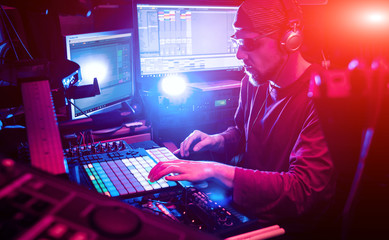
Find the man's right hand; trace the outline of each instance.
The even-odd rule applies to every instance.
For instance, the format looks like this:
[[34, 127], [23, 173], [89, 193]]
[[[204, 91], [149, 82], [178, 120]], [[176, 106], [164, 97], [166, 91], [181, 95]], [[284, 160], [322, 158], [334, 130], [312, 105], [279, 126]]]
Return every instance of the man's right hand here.
[[183, 158], [188, 157], [192, 151], [195, 152], [203, 151], [207, 151], [207, 150], [216, 152], [218, 151], [222, 151], [224, 148], [224, 139], [222, 135], [218, 134], [213, 135], [209, 135], [198, 130], [196, 130], [190, 134], [180, 145], [180, 148], [175, 151], [174, 150], [174, 154], [180, 154], [182, 159]]

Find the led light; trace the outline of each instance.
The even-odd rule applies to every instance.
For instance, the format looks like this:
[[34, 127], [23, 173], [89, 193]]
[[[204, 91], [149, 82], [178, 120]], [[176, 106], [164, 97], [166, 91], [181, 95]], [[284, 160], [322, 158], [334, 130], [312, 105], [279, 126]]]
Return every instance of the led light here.
[[185, 78], [181, 76], [175, 75], [171, 75], [173, 76], [168, 76], [162, 79], [161, 84], [161, 88], [163, 92], [164, 93], [171, 96], [179, 96], [185, 93], [187, 86], [187, 82]]
[[92, 11], [90, 10], [88, 10], [85, 15], [86, 17], [90, 17], [92, 13]]
[[348, 64], [348, 68], [350, 71], [355, 69], [355, 68], [359, 66], [359, 61], [356, 59], [353, 60], [349, 62], [351, 63]]
[[383, 12], [378, 12], [378, 11], [376, 12], [371, 12], [366, 15], [366, 20], [371, 23], [374, 24], [379, 24], [384, 23], [387, 18]]
[[320, 86], [322, 82], [321, 79], [320, 75], [315, 75], [314, 78], [315, 84], [318, 86]]

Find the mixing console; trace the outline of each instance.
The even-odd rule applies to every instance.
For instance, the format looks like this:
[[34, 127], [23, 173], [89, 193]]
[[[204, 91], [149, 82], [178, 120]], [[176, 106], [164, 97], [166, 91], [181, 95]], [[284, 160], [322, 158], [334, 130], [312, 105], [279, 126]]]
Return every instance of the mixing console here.
[[151, 169], [159, 162], [177, 159], [175, 155], [166, 148], [160, 147], [152, 141], [147, 141], [129, 145], [121, 140], [103, 143], [98, 143], [92, 146], [86, 146], [74, 147], [64, 151], [68, 154], [66, 158], [69, 168], [69, 175], [72, 180], [84, 185], [104, 195], [115, 198], [141, 209], [167, 218], [174, 221], [188, 225], [197, 230], [205, 231], [223, 237], [229, 236], [239, 230], [257, 227], [255, 219], [239, 213], [229, 204], [232, 200], [229, 192], [216, 201], [205, 192], [219, 192], [224, 186], [207, 182], [207, 189], [202, 189], [201, 183], [191, 183], [183, 181], [177, 182], [161, 179], [153, 183], [149, 182], [147, 177]]

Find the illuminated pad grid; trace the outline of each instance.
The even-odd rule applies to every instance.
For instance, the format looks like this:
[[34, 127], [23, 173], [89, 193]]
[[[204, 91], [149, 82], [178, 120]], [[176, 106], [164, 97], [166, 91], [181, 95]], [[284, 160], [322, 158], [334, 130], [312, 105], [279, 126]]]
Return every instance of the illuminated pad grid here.
[[158, 162], [176, 159], [178, 158], [166, 148], [157, 148], [145, 151], [151, 156], [123, 157], [113, 160], [104, 161], [82, 164], [87, 174], [95, 189], [100, 193], [113, 197], [135, 194], [139, 194], [160, 189], [165, 189], [171, 187], [177, 186], [177, 183], [173, 181], [167, 181], [162, 178], [155, 182], [151, 183], [147, 178], [150, 171]]
[[153, 157], [153, 158], [158, 160], [158, 162], [161, 162], [170, 160], [174, 160], [178, 159], [175, 155], [166, 148], [162, 147], [158, 148], [157, 148], [146, 150], [147, 153]]

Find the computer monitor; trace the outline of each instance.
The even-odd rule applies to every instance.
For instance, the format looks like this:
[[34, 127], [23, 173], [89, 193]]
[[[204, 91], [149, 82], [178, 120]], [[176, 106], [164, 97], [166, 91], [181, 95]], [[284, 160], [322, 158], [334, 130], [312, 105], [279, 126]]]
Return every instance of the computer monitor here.
[[231, 1], [223, 3], [219, 1], [200, 1], [134, 0], [133, 10], [135, 11], [133, 19], [135, 55], [135, 67], [138, 80], [143, 83], [169, 75], [178, 73], [186, 75], [191, 81], [205, 81], [217, 79], [231, 79], [235, 76], [242, 77], [242, 66], [235, 56], [236, 52], [230, 37], [234, 33], [233, 23], [238, 6]]
[[100, 95], [84, 98], [72, 99], [71, 110], [71, 119], [86, 117], [85, 114], [90, 115], [104, 111], [109, 111], [120, 107], [121, 103], [132, 99], [134, 94], [133, 57], [133, 37], [131, 28], [122, 30], [99, 32], [71, 35], [66, 36], [66, 42], [67, 58], [72, 61], [76, 62], [80, 65], [81, 81], [79, 86], [88, 85], [93, 83], [94, 78], [97, 78], [100, 89]]

